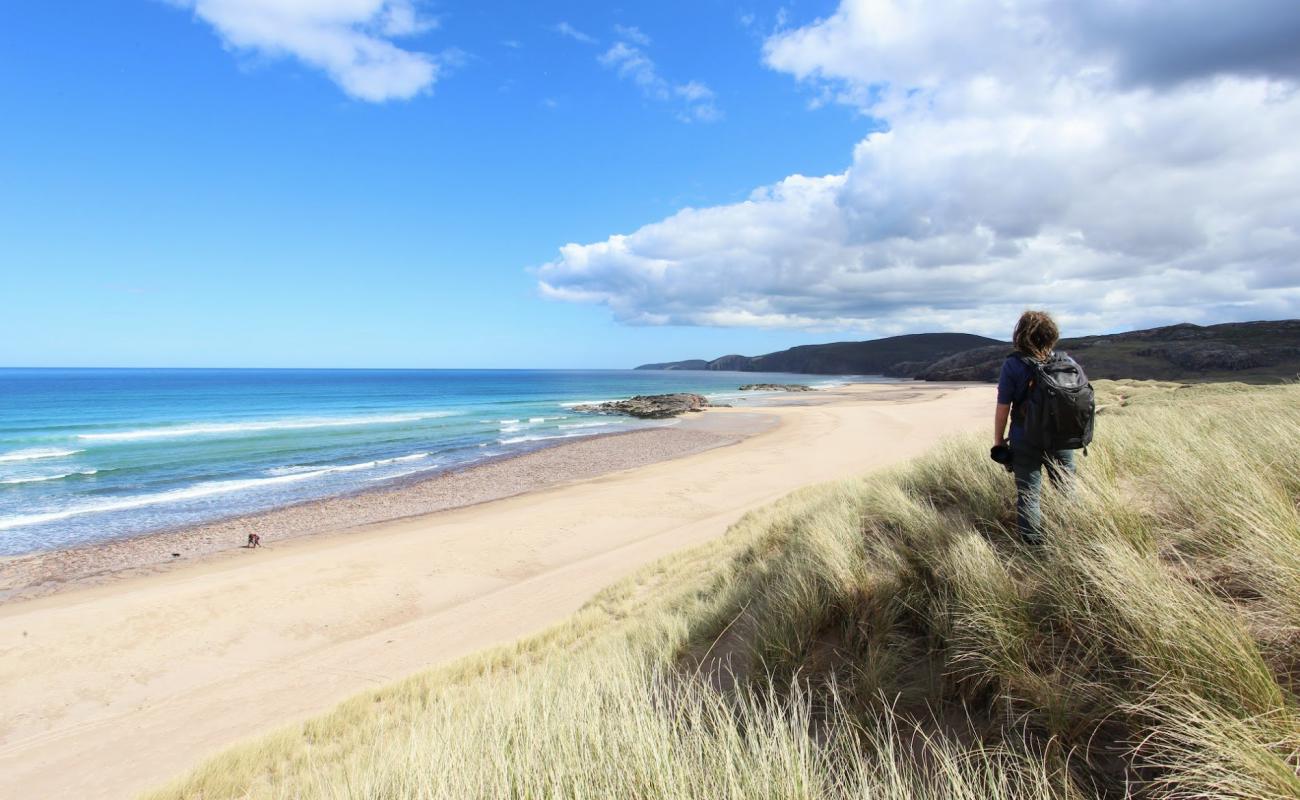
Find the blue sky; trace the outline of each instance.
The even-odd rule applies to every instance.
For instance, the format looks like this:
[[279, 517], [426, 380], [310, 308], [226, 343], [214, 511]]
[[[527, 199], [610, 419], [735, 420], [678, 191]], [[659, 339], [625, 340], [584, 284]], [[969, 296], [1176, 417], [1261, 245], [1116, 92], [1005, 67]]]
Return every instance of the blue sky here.
[[[655, 3], [617, 9], [591, 3], [423, 5], [438, 27], [400, 42], [412, 51], [453, 55], [434, 86], [410, 99], [376, 103], [350, 97], [324, 73], [293, 58], [227, 48], [214, 28], [190, 11], [160, 2], [8, 3], [0, 11], [0, 229], [4, 307], [0, 362], [9, 365], [206, 365], [506, 367], [619, 367], [662, 358], [764, 351], [826, 337], [821, 331], [625, 326], [600, 308], [542, 299], [529, 268], [553, 259], [562, 244], [603, 238], [688, 206], [729, 202], [792, 172], [837, 172], [869, 122], [843, 106], [809, 111], [809, 93], [761, 62], [762, 35], [777, 23], [775, 4]], [[714, 94], [718, 120], [683, 122], [677, 103], [656, 100], [597, 59], [618, 41], [615, 25], [641, 30], [650, 42], [642, 48], [667, 82], [704, 82]], [[834, 7], [802, 2], [781, 13], [811, 18]], [[562, 22], [595, 41], [583, 42], [556, 31]]]
[[967, 0], [801, 0], [797, 2], [467, 3], [426, 0], [25, 0], [0, 7], [0, 365], [142, 366], [625, 367], [646, 361], [770, 351], [804, 343], [939, 329], [1004, 336], [1022, 308], [1045, 307], [1070, 335], [1188, 322], [1300, 317], [1300, 60], [1300, 5], [1291, 0]]

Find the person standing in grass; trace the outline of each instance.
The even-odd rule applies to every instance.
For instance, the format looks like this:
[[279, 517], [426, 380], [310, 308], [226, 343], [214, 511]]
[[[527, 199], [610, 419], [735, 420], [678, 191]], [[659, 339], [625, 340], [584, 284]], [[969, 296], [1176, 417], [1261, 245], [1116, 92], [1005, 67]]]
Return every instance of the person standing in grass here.
[[[1015, 476], [1018, 532], [1026, 543], [1042, 543], [1041, 500], [1044, 467], [1052, 484], [1058, 486], [1076, 472], [1074, 449], [1085, 448], [1092, 438], [1094, 407], [1092, 390], [1081, 367], [1067, 355], [1054, 352], [1059, 339], [1059, 329], [1052, 317], [1044, 311], [1028, 310], [1021, 315], [1013, 335], [1014, 352], [1003, 362], [998, 383], [994, 438], [994, 457], [1008, 464]], [[1007, 450], [1009, 420], [1009, 455]]]

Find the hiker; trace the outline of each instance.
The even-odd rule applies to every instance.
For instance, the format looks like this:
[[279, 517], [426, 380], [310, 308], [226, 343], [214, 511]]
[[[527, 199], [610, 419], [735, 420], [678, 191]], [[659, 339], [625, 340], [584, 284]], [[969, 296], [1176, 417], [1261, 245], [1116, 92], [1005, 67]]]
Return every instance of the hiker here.
[[[1060, 335], [1055, 321], [1044, 311], [1028, 310], [1021, 315], [1013, 335], [1014, 352], [1003, 362], [998, 383], [994, 443], [990, 456], [1014, 473], [1017, 492], [1017, 528], [1022, 539], [1029, 544], [1042, 543], [1041, 508], [1042, 472], [1045, 466], [1050, 482], [1059, 487], [1076, 473], [1074, 449], [1086, 448], [1092, 438], [1094, 408], [1093, 391], [1081, 367], [1068, 355], [1054, 351]], [[1010, 423], [1009, 446], [1006, 434], [1008, 419]]]

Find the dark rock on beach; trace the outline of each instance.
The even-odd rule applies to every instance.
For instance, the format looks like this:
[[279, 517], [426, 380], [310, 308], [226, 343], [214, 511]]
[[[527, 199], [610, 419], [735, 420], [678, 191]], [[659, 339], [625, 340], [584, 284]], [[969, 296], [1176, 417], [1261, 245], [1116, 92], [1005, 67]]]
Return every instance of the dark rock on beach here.
[[645, 419], [660, 419], [674, 417], [683, 413], [701, 411], [710, 406], [709, 401], [701, 395], [690, 393], [675, 393], [658, 395], [636, 396], [630, 399], [575, 406], [573, 410], [579, 412], [606, 414], [622, 414]]
[[771, 391], [804, 392], [815, 391], [812, 387], [802, 384], [786, 384], [764, 383], [758, 383], [756, 384], [747, 384], [739, 387], [739, 391]]

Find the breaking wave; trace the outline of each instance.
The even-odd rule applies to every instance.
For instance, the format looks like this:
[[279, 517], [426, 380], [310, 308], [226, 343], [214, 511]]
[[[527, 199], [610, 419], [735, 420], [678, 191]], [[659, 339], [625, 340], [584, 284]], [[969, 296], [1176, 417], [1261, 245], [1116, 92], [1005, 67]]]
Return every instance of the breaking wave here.
[[131, 441], [147, 439], [227, 434], [240, 434], [269, 431], [393, 424], [452, 416], [457, 412], [445, 411], [349, 417], [271, 420], [234, 423], [207, 423], [173, 426], [164, 426], [125, 431], [78, 434], [77, 439], [88, 441]]

